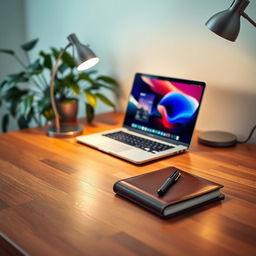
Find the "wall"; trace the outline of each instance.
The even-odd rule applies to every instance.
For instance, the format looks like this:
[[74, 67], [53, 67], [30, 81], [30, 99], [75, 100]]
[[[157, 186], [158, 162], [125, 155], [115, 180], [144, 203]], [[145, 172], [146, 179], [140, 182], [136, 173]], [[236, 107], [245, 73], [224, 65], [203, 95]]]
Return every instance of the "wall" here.
[[[75, 0], [71, 1], [65, 0], [25, 0], [27, 39], [40, 38], [37, 50], [47, 49], [51, 46], [65, 46], [67, 42], [66, 36], [74, 31], [82, 41], [88, 43], [101, 59], [96, 68], [101, 73], [112, 75], [120, 81], [121, 85], [122, 96], [119, 101], [119, 108], [124, 110], [135, 72], [141, 72], [207, 81], [207, 88], [196, 129], [206, 130], [213, 129], [221, 129], [235, 133], [240, 138], [245, 138], [256, 121], [256, 30], [252, 25], [243, 19], [241, 21], [241, 30], [237, 41], [233, 43], [223, 39], [210, 32], [204, 25], [207, 19], [215, 13], [226, 8], [231, 4], [231, 0], [193, 0], [118, 0]], [[256, 20], [256, 1], [252, 0], [246, 11], [252, 19]], [[98, 107], [98, 112], [111, 110], [102, 105]], [[252, 142], [256, 143], [255, 135]]]
[[[16, 51], [17, 55], [24, 57], [23, 53], [19, 46], [26, 41], [26, 37], [25, 27], [24, 6], [24, 0], [12, 0], [8, 1], [4, 0], [0, 0], [0, 49], [11, 49]], [[0, 83], [7, 74], [14, 73], [21, 71], [21, 67], [14, 58], [8, 55], [4, 54], [0, 54]], [[4, 106], [0, 106], [0, 133], [2, 128], [2, 116], [7, 112]], [[17, 129], [16, 121], [11, 118], [9, 129], [13, 130]]]

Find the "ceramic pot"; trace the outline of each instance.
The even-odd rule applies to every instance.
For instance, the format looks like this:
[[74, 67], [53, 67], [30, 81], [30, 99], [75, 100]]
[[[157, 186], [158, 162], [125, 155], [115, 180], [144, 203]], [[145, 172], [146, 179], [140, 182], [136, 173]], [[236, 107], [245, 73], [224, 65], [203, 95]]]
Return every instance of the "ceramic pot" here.
[[57, 102], [57, 107], [60, 117], [60, 122], [74, 122], [77, 120], [78, 106], [78, 100], [76, 99], [69, 99], [63, 102]]

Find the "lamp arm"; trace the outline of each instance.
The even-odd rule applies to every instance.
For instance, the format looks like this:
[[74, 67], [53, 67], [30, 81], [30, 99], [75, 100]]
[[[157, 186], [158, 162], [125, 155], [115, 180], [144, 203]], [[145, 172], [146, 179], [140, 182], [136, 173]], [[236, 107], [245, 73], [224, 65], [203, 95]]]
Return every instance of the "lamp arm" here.
[[256, 22], [255, 22], [244, 12], [242, 12], [241, 15], [246, 19], [255, 27], [256, 27]]
[[60, 123], [59, 116], [58, 112], [54, 95], [54, 83], [56, 74], [58, 67], [59, 64], [61, 60], [63, 55], [67, 49], [69, 47], [73, 44], [69, 43], [59, 55], [56, 61], [56, 63], [53, 70], [51, 78], [50, 87], [50, 95], [51, 103], [55, 117], [55, 121], [56, 131], [59, 132], [60, 132]]

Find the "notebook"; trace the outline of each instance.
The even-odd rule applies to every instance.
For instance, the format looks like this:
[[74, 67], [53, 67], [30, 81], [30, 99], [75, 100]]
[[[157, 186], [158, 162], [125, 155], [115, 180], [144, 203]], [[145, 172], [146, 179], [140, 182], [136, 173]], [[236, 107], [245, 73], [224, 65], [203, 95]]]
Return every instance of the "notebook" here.
[[[224, 198], [220, 191], [220, 189], [224, 186], [211, 181], [178, 169], [178, 168], [171, 166], [155, 171], [136, 176], [118, 181], [114, 184], [113, 189], [116, 194], [129, 200], [136, 204], [161, 217], [165, 218], [177, 215], [206, 204]], [[172, 185], [162, 197], [158, 195], [157, 191], [174, 170], [179, 170], [181, 175], [177, 182]]]
[[198, 115], [205, 87], [205, 83], [203, 82], [183, 79], [136, 73], [127, 105], [123, 126], [117, 129], [77, 137], [76, 140], [79, 142], [136, 164], [140, 164], [164, 157], [181, 153], [187, 151], [190, 145], [194, 129]]

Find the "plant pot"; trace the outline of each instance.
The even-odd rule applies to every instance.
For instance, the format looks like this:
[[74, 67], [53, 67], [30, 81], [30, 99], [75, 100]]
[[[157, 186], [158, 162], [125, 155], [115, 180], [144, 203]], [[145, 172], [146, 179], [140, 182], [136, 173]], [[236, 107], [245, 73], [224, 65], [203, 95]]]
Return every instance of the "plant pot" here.
[[64, 123], [71, 122], [76, 122], [77, 118], [78, 108], [78, 100], [76, 99], [68, 99], [62, 102], [57, 102], [57, 106], [58, 112], [60, 116], [60, 122], [66, 122]]

